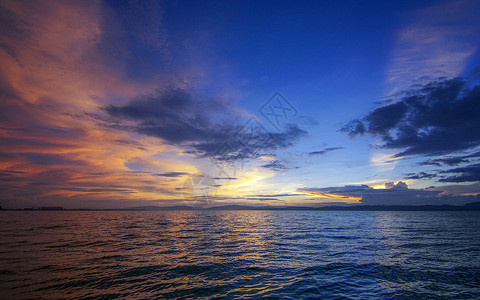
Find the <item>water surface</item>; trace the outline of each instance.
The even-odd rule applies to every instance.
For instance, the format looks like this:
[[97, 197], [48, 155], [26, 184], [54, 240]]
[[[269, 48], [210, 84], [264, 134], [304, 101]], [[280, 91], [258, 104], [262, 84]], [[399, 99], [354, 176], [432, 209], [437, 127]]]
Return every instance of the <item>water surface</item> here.
[[102, 298], [242, 298], [278, 297], [295, 299], [322, 298], [334, 299], [411, 298], [480, 298], [480, 212], [406, 212], [312, 211], [52, 211], [5, 211], [0, 213], [0, 299], [72, 298], [79, 299]]

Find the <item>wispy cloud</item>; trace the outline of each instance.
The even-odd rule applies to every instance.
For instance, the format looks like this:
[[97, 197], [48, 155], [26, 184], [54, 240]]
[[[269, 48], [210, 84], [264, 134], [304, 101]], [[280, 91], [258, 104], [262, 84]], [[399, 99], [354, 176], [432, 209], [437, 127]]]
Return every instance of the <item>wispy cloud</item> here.
[[342, 150], [346, 148], [343, 147], [330, 147], [322, 150], [314, 151], [309, 153], [309, 155], [313, 156], [320, 155], [324, 155], [330, 152], [338, 150]]
[[390, 65], [387, 72], [387, 80], [395, 86], [394, 92], [408, 87], [414, 84], [423, 84], [439, 77], [450, 79], [461, 74], [465, 67], [468, 59], [478, 50], [480, 24], [477, 13], [480, 8], [478, 1], [465, 1], [461, 0], [442, 3], [417, 11], [410, 15], [406, 25], [399, 31], [393, 51]]

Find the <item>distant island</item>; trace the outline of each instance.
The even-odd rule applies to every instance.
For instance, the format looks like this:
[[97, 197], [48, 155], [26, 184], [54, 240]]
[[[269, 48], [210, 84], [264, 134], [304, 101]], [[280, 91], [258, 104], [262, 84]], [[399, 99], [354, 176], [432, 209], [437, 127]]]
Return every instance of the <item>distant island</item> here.
[[295, 206], [259, 206], [237, 205], [229, 205], [201, 208], [203, 207], [186, 206], [188, 205], [180, 206], [163, 207], [157, 206], [145, 206], [122, 209], [120, 210], [208, 210], [285, 210], [299, 210], [322, 211], [480, 211], [480, 202], [473, 202], [462, 206], [444, 205], [359, 205], [337, 206], [321, 206], [317, 207]]
[[53, 207], [35, 207], [25, 208], [22, 210], [39, 210], [43, 211], [47, 210], [47, 211], [66, 210], [63, 207], [55, 206]]
[[19, 209], [14, 209], [0, 208], [2, 211], [172, 211], [176, 210], [191, 211], [204, 211], [227, 210], [259, 210], [282, 211], [291, 210], [314, 211], [480, 211], [480, 202], [473, 202], [462, 206], [444, 205], [356, 205], [334, 206], [319, 206], [315, 207], [301, 206], [266, 206], [228, 205], [209, 207], [190, 206], [186, 205], [170, 206], [144, 206], [124, 208], [102, 209], [66, 209], [62, 207], [34, 207]]

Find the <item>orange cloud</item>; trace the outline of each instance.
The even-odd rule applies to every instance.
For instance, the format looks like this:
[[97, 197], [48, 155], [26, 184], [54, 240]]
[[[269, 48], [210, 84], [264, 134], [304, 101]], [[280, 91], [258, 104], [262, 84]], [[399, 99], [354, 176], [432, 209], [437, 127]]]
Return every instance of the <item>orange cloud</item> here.
[[[46, 205], [51, 203], [72, 207], [105, 201], [111, 207], [130, 205], [136, 201], [164, 201], [183, 198], [176, 188], [182, 185], [182, 178], [162, 178], [153, 174], [170, 171], [198, 172], [196, 167], [180, 158], [181, 149], [163, 144], [156, 139], [136, 136], [97, 125], [94, 119], [85, 115], [108, 103], [128, 99], [154, 90], [158, 85], [159, 76], [141, 81], [126, 80], [124, 61], [126, 50], [122, 44], [123, 31], [105, 32], [105, 27], [112, 28], [118, 17], [105, 5], [97, 1], [3, 1], [0, 5], [9, 13], [8, 27], [0, 35], [0, 40], [3, 46], [0, 50], [0, 90], [0, 186], [4, 192], [3, 203], [6, 207], [21, 207], [31, 204], [34, 198]], [[155, 155], [166, 151], [177, 153], [176, 157], [165, 160], [156, 159]], [[104, 41], [107, 34], [114, 35], [116, 49], [108, 48]], [[132, 170], [127, 166], [139, 162], [148, 167], [138, 170]], [[112, 56], [118, 56], [117, 60], [112, 61]], [[108, 51], [115, 50], [117, 54]]]

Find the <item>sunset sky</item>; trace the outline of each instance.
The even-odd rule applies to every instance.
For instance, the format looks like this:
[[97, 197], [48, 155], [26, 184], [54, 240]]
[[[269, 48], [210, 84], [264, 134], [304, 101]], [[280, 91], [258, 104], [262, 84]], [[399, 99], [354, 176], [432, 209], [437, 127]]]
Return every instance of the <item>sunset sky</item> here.
[[272, 205], [379, 204], [463, 204], [479, 201], [480, 187], [480, 1], [7, 1], [1, 0], [0, 7], [0, 198], [2, 207], [61, 206], [67, 208], [120, 208], [151, 205], [160, 206], [188, 205], [211, 206], [229, 204]]

